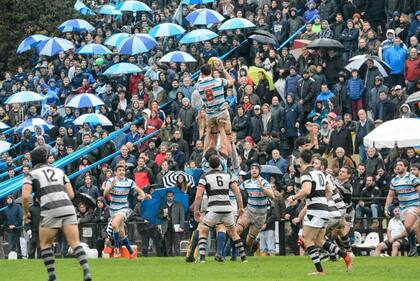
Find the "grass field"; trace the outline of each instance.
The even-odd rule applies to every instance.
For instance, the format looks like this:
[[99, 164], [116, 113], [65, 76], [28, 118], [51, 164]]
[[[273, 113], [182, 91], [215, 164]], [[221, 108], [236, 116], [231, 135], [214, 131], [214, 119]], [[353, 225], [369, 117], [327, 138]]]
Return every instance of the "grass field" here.
[[[182, 258], [140, 258], [134, 261], [124, 260], [103, 259], [89, 260], [94, 280], [107, 281], [119, 280], [168, 281], [205, 281], [222, 280], [227, 281], [242, 280], [263, 281], [286, 280], [337, 280], [341, 281], [352, 280], [364, 281], [409, 280], [419, 280], [420, 272], [420, 259], [403, 257], [391, 258], [357, 257], [352, 272], [345, 273], [344, 263], [340, 261], [332, 263], [327, 261], [323, 263], [328, 276], [306, 276], [306, 273], [312, 271], [313, 267], [309, 257], [251, 257], [248, 263], [234, 262], [217, 263], [209, 258], [206, 264], [186, 264]], [[0, 280], [22, 280], [29, 281], [48, 280], [41, 260], [21, 260], [7, 261], [1, 260], [0, 265]], [[62, 259], [56, 261], [57, 278], [61, 281], [69, 281], [82, 280], [81, 270], [75, 259]]]

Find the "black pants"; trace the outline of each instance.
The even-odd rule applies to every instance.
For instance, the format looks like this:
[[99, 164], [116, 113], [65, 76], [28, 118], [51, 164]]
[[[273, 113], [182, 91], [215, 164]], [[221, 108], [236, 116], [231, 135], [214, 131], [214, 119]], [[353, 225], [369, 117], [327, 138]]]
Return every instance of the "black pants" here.
[[156, 248], [156, 255], [159, 257], [163, 256], [163, 241], [162, 236], [159, 230], [156, 226], [152, 225], [146, 225], [144, 226], [139, 226], [138, 233], [140, 234], [141, 240], [141, 252], [142, 256], [147, 257], [148, 255], [148, 251], [150, 244], [150, 239], [152, 239], [154, 244]]
[[180, 242], [181, 234], [176, 232], [173, 230], [168, 229], [165, 235], [164, 236], [165, 241], [166, 255], [169, 256], [179, 256], [180, 252]]
[[[32, 236], [29, 241], [28, 258], [31, 259], [38, 258], [41, 256], [40, 253], [40, 248], [39, 233], [32, 230]], [[34, 255], [37, 254], [36, 256]]]

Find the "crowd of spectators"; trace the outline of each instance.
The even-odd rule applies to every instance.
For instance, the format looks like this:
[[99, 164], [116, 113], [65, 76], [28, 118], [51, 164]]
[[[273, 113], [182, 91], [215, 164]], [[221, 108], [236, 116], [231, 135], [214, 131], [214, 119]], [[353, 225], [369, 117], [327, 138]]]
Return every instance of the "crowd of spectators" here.
[[[354, 203], [357, 219], [366, 216], [372, 218], [371, 222], [357, 223], [356, 228], [376, 228], [378, 222], [375, 218], [383, 216], [383, 207], [396, 158], [406, 158], [411, 164], [420, 163], [420, 157], [413, 148], [380, 150], [364, 146], [362, 138], [383, 122], [393, 119], [417, 117], [420, 111], [418, 104], [405, 104], [406, 97], [420, 90], [420, 1], [410, 0], [289, 0], [220, 0], [206, 6], [219, 11], [226, 18], [243, 17], [255, 23], [258, 28], [272, 33], [280, 44], [305, 25], [304, 31], [292, 39], [332, 38], [341, 42], [346, 49], [314, 51], [304, 48], [298, 57], [290, 53], [293, 41], [278, 51], [274, 46], [246, 39], [252, 30], [220, 32], [218, 38], [198, 44], [181, 45], [176, 38], [160, 39], [156, 48], [147, 53], [131, 56], [116, 54], [101, 56], [81, 56], [71, 51], [49, 58], [32, 53], [29, 70], [19, 66], [3, 74], [0, 90], [0, 121], [15, 127], [28, 118], [43, 117], [53, 128], [48, 131], [38, 128], [34, 133], [26, 129], [22, 134], [0, 135], [0, 140], [10, 140], [21, 145], [1, 155], [0, 164], [1, 181], [6, 181], [21, 173], [26, 174], [31, 166], [29, 152], [40, 145], [50, 151], [49, 163], [53, 163], [129, 124], [130, 130], [64, 167], [66, 174], [70, 175], [116, 151], [120, 151], [120, 155], [77, 177], [72, 183], [76, 192], [90, 194], [96, 201], [96, 208], [90, 209], [84, 204], [77, 206], [80, 224], [107, 223], [109, 215], [106, 198], [102, 197], [103, 183], [113, 175], [113, 167], [124, 162], [129, 176], [148, 192], [163, 186], [162, 178], [169, 171], [183, 170], [197, 179], [200, 175], [203, 156], [203, 141], [206, 129], [205, 111], [194, 86], [196, 81], [192, 74], [211, 57], [221, 56], [233, 49], [223, 64], [236, 83], [225, 91], [241, 170], [246, 174], [253, 163], [273, 165], [279, 168], [283, 175], [270, 177], [269, 182], [286, 197], [294, 192], [298, 182], [293, 160], [300, 146], [309, 145], [314, 152], [328, 156], [331, 172], [336, 175], [341, 167], [348, 166], [354, 169], [352, 180]], [[100, 16], [87, 18], [97, 28], [91, 33], [68, 33], [62, 34], [77, 47], [93, 42], [103, 44], [106, 38], [117, 32], [146, 33], [156, 24], [174, 21], [173, 16], [180, 1], [146, 1], [154, 12], [150, 14], [124, 14], [119, 21], [110, 16]], [[137, 230], [142, 237], [142, 254], [147, 255], [149, 240], [153, 240], [157, 255], [179, 255], [179, 234], [191, 227], [188, 211], [177, 205], [170, 213], [160, 214], [165, 223], [160, 226], [145, 224]], [[14, 250], [22, 228], [22, 213], [15, 201], [20, 195], [19, 190], [1, 202], [8, 207], [3, 213], [2, 220], [10, 249]], [[293, 221], [302, 207], [301, 203], [285, 206], [285, 202], [271, 202], [272, 206], [267, 222], [261, 236], [263, 244], [274, 237], [274, 220]], [[391, 68], [386, 78], [371, 59], [366, 62], [366, 69], [346, 71], [344, 67], [350, 58], [358, 55], [372, 55], [383, 59]], [[64, 106], [70, 99], [79, 93], [93, 93], [104, 100], [105, 104], [95, 109], [75, 109]], [[80, 114], [96, 111], [112, 120], [113, 126], [76, 126], [72, 123]], [[43, 103], [5, 105], [6, 98], [22, 90], [34, 91], [46, 97]], [[145, 70], [141, 73], [108, 77], [101, 74], [104, 70], [117, 62], [131, 62]], [[187, 51], [198, 63], [158, 63], [162, 55], [175, 50]], [[277, 88], [271, 89], [266, 76], [261, 72], [256, 81], [247, 74], [250, 66], [262, 67], [273, 79]], [[296, 238], [300, 227], [292, 223], [289, 235], [291, 251], [298, 253]], [[142, 221], [139, 204], [133, 197], [130, 205], [135, 210], [133, 220]], [[193, 199], [195, 188], [188, 188], [180, 177], [178, 187]], [[159, 129], [158, 135], [138, 145], [132, 143]], [[31, 237], [37, 237], [36, 220], [24, 226], [32, 232]], [[183, 16], [203, 5], [188, 6], [183, 5]], [[85, 3], [92, 8], [108, 2], [102, 0]], [[194, 29], [184, 18], [180, 24], [188, 30]], [[266, 246], [264, 252], [273, 254], [276, 250]], [[140, 117], [145, 117], [139, 124], [132, 123]], [[216, 69], [212, 75], [216, 77], [221, 75]], [[174, 224], [181, 224], [174, 234]]]

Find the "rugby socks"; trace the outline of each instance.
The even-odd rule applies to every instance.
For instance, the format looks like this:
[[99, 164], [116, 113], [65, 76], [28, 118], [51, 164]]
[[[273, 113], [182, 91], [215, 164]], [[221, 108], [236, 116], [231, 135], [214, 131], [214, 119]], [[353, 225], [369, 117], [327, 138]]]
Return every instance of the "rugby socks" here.
[[343, 258], [347, 255], [346, 251], [345, 250], [340, 248], [333, 243], [332, 243], [329, 241], [325, 241], [325, 242], [322, 248], [330, 253], [336, 254]]
[[347, 251], [351, 251], [350, 239], [349, 238], [348, 234], [342, 237], [340, 237], [343, 248]]
[[311, 257], [312, 261], [313, 262], [315, 266], [317, 271], [319, 272], [323, 272], [323, 268], [322, 268], [318, 249], [313, 245], [308, 247], [307, 246], [307, 251], [309, 256]]
[[194, 256], [195, 249], [197, 248], [199, 238], [199, 234], [198, 230], [195, 230], [193, 234], [193, 236], [190, 248], [188, 253], [188, 257], [193, 258]]
[[206, 237], [199, 237], [198, 242], [199, 257], [201, 261], [204, 261], [205, 259], [207, 243], [207, 241]]
[[224, 232], [217, 232], [216, 237], [216, 247], [217, 245], [216, 252], [216, 256], [221, 257], [223, 257], [223, 252], [226, 239], [226, 233]]
[[129, 251], [130, 255], [133, 254], [133, 250], [131, 246], [129, 241], [128, 236], [125, 236], [125, 238], [121, 240], [122, 243], [125, 247], [126, 245], [127, 250]]
[[44, 264], [47, 270], [49, 278], [49, 281], [54, 281], [56, 280], [55, 267], [55, 259], [54, 254], [51, 248], [50, 247], [42, 250], [41, 251], [41, 256], [44, 262]]
[[117, 232], [113, 232], [114, 242], [114, 247], [116, 248], [120, 248], [120, 236], [118, 230]]
[[[75, 257], [78, 259], [80, 265], [82, 266], [83, 270], [85, 276], [89, 274], [89, 268], [86, 254], [82, 246], [80, 244], [73, 249]], [[87, 280], [86, 277], [85, 280]]]
[[246, 256], [246, 255], [244, 247], [242, 242], [241, 239], [239, 239], [234, 241], [233, 242], [233, 243], [238, 252], [242, 259], [247, 257]]

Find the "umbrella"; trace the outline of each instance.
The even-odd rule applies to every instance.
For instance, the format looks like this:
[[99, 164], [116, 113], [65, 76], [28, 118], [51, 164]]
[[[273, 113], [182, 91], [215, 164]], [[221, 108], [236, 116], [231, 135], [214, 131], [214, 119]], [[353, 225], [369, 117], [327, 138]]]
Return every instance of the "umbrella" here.
[[275, 35], [265, 30], [259, 29], [255, 30], [251, 33], [253, 34], [256, 34], [270, 37], [276, 40], [276, 39]]
[[291, 49], [290, 53], [296, 58], [294, 59], [298, 59], [302, 53], [303, 52], [303, 48], [305, 47], [312, 42], [311, 40], [299, 39], [295, 40], [291, 48]]
[[139, 1], [133, 1], [129, 0], [131, 1], [127, 1], [120, 3], [121, 4], [117, 5], [117, 9], [120, 11], [130, 11], [134, 13], [137, 12], [141, 11], [146, 12], [152, 12], [151, 8], [144, 3]]
[[75, 120], [74, 119], [73, 124], [78, 125], [84, 125], [82, 124], [87, 123], [94, 126], [95, 125], [101, 124], [103, 126], [111, 126], [113, 125], [111, 121], [105, 116], [101, 114], [91, 113], [87, 113], [89, 114], [84, 114], [80, 116]]
[[179, 175], [183, 175], [186, 182], [189, 187], [195, 186], [193, 177], [182, 171], [170, 171], [164, 175], [163, 178], [162, 177], [164, 187], [175, 187]]
[[149, 31], [149, 35], [153, 36], [154, 37], [164, 37], [175, 36], [180, 35], [185, 33], [185, 29], [181, 26], [177, 24], [173, 23], [161, 23], [163, 24], [159, 24], [154, 27]]
[[64, 39], [56, 37], [54, 37], [40, 42], [36, 47], [39, 55], [52, 56], [53, 56], [61, 52], [64, 52], [70, 49], [74, 49], [74, 45], [71, 41]]
[[151, 194], [153, 199], [148, 200], [144, 200], [141, 205], [140, 214], [143, 218], [154, 224], [161, 224], [162, 220], [157, 217], [160, 209], [160, 206], [166, 202], [166, 195], [169, 191], [174, 193], [174, 201], [183, 204], [184, 212], [187, 213], [189, 209], [189, 199], [188, 195], [183, 192], [178, 188], [174, 187], [170, 188], [163, 188], [157, 189]]
[[196, 62], [196, 59], [189, 54], [184, 52], [179, 51], [175, 51], [167, 54], [160, 59], [159, 62], [167, 62], [165, 63], [174, 62]]
[[88, 7], [81, 1], [77, 0], [74, 6], [74, 9], [81, 13], [82, 14], [88, 16], [95, 16], [96, 14]]
[[313, 41], [308, 45], [307, 46], [308, 49], [318, 49], [322, 48], [329, 49], [344, 49], [344, 47], [339, 41], [332, 39], [324, 38], [320, 38], [322, 39], [317, 39]]
[[152, 49], [156, 47], [157, 43], [155, 39], [149, 35], [147, 34], [135, 34], [125, 39], [119, 44], [117, 46], [118, 51], [120, 54], [131, 55], [135, 55], [141, 53], [145, 53]]
[[191, 24], [196, 25], [205, 25], [219, 23], [223, 21], [225, 19], [221, 14], [214, 10], [205, 8], [203, 9], [198, 9], [190, 13], [186, 16], [186, 18]]
[[188, 44], [205, 41], [211, 40], [217, 37], [219, 35], [212, 31], [205, 29], [198, 29], [190, 32], [184, 35], [180, 41], [181, 44]]
[[248, 37], [248, 38], [256, 41], [260, 43], [266, 44], [277, 45], [277, 41], [271, 37], [263, 35], [258, 34], [254, 34]]
[[44, 120], [40, 118], [31, 118], [20, 124], [18, 128], [15, 129], [15, 132], [19, 133], [23, 133], [24, 131], [28, 129], [32, 132], [35, 132], [36, 128], [36, 127], [40, 127], [45, 131], [51, 130], [50, 129], [55, 126], [49, 124]]
[[216, 0], [182, 0], [182, 4], [189, 5], [198, 5], [212, 3]]
[[268, 81], [270, 90], [274, 90], [274, 84], [272, 76], [264, 70], [264, 69], [251, 66], [249, 69], [248, 74], [256, 85], [258, 85], [259, 81], [258, 75], [261, 71], [262, 72]]
[[98, 11], [99, 14], [108, 15], [120, 15], [122, 14], [121, 11], [117, 10], [113, 5], [107, 4], [101, 6]]
[[80, 19], [70, 19], [72, 20], [68, 20], [61, 24], [58, 28], [61, 32], [65, 33], [66, 32], [89, 32], [95, 30], [95, 29], [91, 24], [84, 20]]
[[35, 92], [29, 91], [21, 91], [9, 97], [5, 102], [5, 104], [21, 103], [34, 102], [41, 101], [45, 99], [39, 94]]
[[0, 153], [4, 153], [3, 152], [8, 150], [10, 148], [11, 144], [11, 143], [4, 141], [0, 141]]
[[80, 48], [75, 52], [79, 54], [94, 55], [101, 55], [112, 54], [112, 51], [110, 50], [106, 47], [100, 44], [92, 43], [90, 43]]
[[101, 105], [105, 104], [104, 103], [100, 98], [93, 94], [85, 93], [81, 94], [79, 94], [73, 97], [66, 105], [66, 107], [80, 108], [95, 107]]
[[418, 102], [420, 101], [420, 91], [416, 92], [412, 94], [409, 96], [408, 97], [405, 102], [407, 103]]
[[391, 67], [385, 62], [378, 57], [374, 56], [366, 55], [359, 55], [350, 59], [350, 62], [344, 67], [348, 70], [351, 71], [356, 68], [359, 72], [364, 73], [367, 71], [367, 63], [366, 65], [367, 60], [372, 60], [375, 66], [376, 66], [383, 77], [387, 77], [388, 76], [387, 72], [391, 70]]
[[233, 18], [224, 22], [220, 25], [219, 30], [223, 31], [224, 30], [240, 29], [251, 28], [255, 27], [255, 24], [248, 20], [244, 18]]
[[137, 73], [141, 72], [141, 69], [137, 66], [133, 64], [129, 63], [117, 63], [108, 68], [103, 74], [106, 75], [115, 75], [124, 74]]
[[277, 166], [271, 165], [262, 165], [261, 168], [261, 173], [264, 174], [265, 174], [282, 175], [284, 175], [283, 174]]
[[118, 45], [125, 39], [132, 35], [128, 33], [116, 33], [112, 35], [107, 39], [105, 40], [104, 44], [107, 45], [116, 47]]
[[96, 203], [95, 198], [86, 193], [76, 193], [72, 201], [75, 206], [77, 207], [80, 203], [84, 203], [88, 209], [94, 210], [96, 207]]
[[30, 49], [35, 47], [39, 42], [49, 39], [49, 37], [41, 34], [34, 34], [24, 39], [19, 45], [17, 49], [17, 53], [21, 53], [30, 50]]
[[0, 129], [7, 129], [11, 127], [5, 123], [0, 121]]
[[416, 146], [420, 145], [420, 120], [415, 118], [401, 118], [385, 122], [376, 128], [364, 137], [364, 145], [369, 147], [382, 148], [392, 148], [396, 146], [400, 148]]

